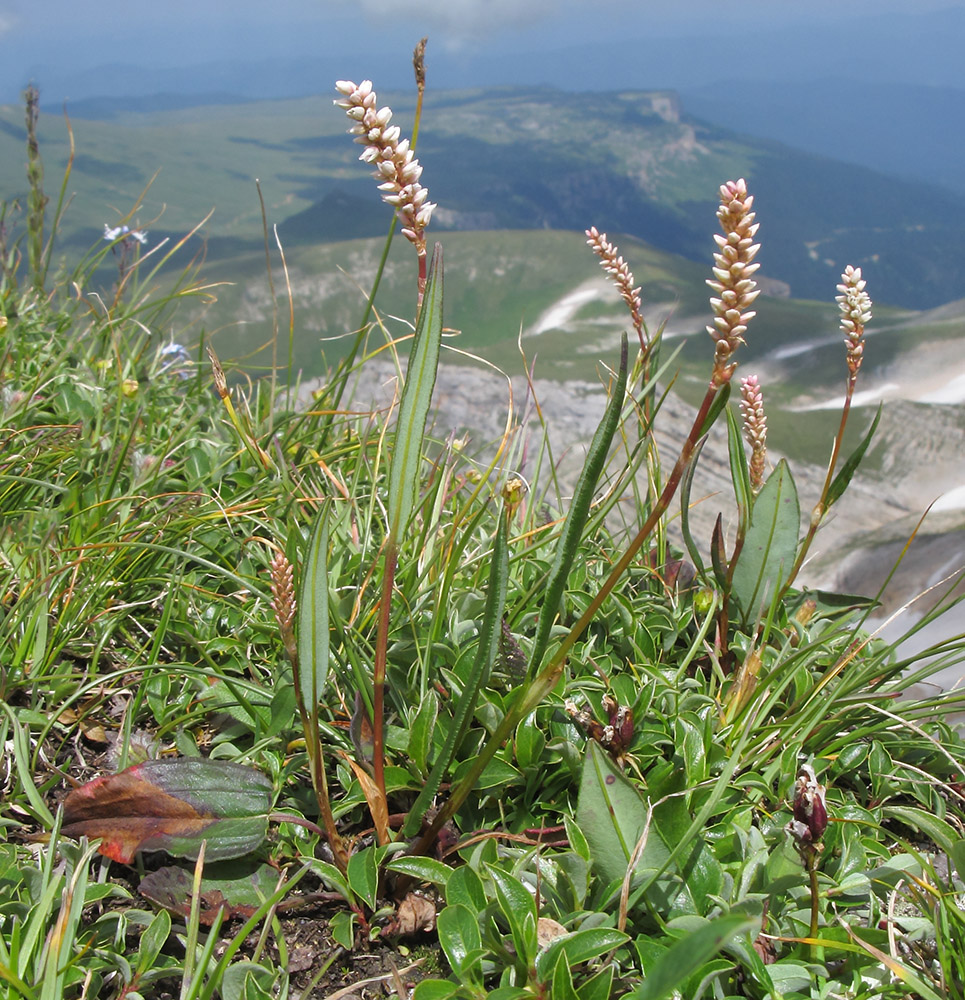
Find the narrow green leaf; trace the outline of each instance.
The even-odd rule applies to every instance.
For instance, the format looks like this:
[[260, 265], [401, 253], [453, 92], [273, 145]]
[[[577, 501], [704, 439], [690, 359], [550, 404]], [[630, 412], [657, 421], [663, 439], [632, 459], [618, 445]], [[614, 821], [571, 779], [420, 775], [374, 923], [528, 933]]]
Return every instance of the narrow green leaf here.
[[698, 437], [703, 438], [708, 432], [714, 424], [722, 411], [728, 403], [732, 385], [728, 382], [719, 390], [709, 409], [708, 414], [700, 430]]
[[641, 987], [632, 995], [635, 1000], [662, 1000], [676, 990], [708, 960], [712, 957], [734, 936], [759, 929], [759, 920], [750, 920], [742, 916], [733, 915], [719, 918], [687, 933], [657, 959]]
[[946, 853], [952, 855], [956, 848], [956, 844], [960, 843], [959, 835], [951, 825], [926, 811], [915, 807], [896, 805], [888, 805], [883, 808], [883, 817], [896, 819], [906, 826], [923, 833]]
[[860, 443], [844, 463], [832, 482], [827, 495], [826, 504], [827, 508], [833, 505], [845, 491], [864, 456], [876, 432], [879, 423], [883, 404], [879, 404], [875, 417], [868, 431]]
[[751, 485], [747, 458], [739, 424], [732, 408], [728, 407], [726, 413], [728, 436], [728, 448], [731, 477], [738, 509], [738, 532], [745, 536], [749, 527], [754, 500]]
[[617, 428], [624, 401], [628, 374], [628, 341], [625, 332], [621, 343], [621, 356], [619, 368], [605, 412], [592, 440], [567, 513], [549, 574], [538, 621], [528, 671], [531, 678], [541, 665], [553, 623], [559, 613], [562, 596], [571, 567], [579, 549], [579, 543], [600, 476], [604, 468], [612, 440]]
[[609, 965], [583, 983], [577, 990], [580, 1000], [610, 1000], [614, 975], [614, 967]]
[[691, 560], [700, 575], [704, 572], [704, 564], [700, 548], [693, 537], [690, 525], [690, 510], [693, 481], [697, 466], [699, 457], [707, 439], [703, 437], [695, 447], [681, 481], [680, 492], [680, 526], [684, 543]]
[[498, 651], [502, 621], [508, 586], [508, 559], [507, 520], [505, 516], [500, 516], [493, 548], [483, 619], [480, 628], [479, 643], [472, 667], [447, 729], [444, 745], [418, 797], [409, 812], [403, 830], [404, 837], [412, 837], [417, 833], [426, 812], [430, 807], [460, 743], [469, 727], [480, 692], [486, 684]]
[[438, 707], [438, 699], [434, 691], [429, 690], [420, 705], [410, 726], [408, 749], [408, 756], [421, 773], [425, 773], [432, 740], [432, 734], [437, 721]]
[[579, 1000], [579, 996], [574, 988], [570, 967], [565, 954], [561, 954], [554, 969], [552, 983], [552, 994], [553, 1000]]
[[711, 561], [715, 579], [720, 588], [726, 587], [728, 566], [722, 523], [722, 514], [718, 513], [712, 533], [711, 542]]
[[800, 508], [796, 489], [787, 461], [782, 459], [768, 478], [754, 502], [750, 525], [733, 572], [731, 593], [739, 605], [746, 624], [756, 619], [762, 608], [768, 606], [774, 593], [781, 588], [795, 561], [800, 531]]
[[397, 541], [400, 531], [408, 521], [415, 502], [422, 454], [424, 435], [437, 373], [443, 322], [443, 258], [441, 244], [436, 243], [407, 367], [395, 437], [395, 446], [389, 472], [388, 506], [390, 538]]
[[960, 879], [965, 883], [965, 839], [960, 839], [951, 845], [951, 849], [948, 853], [954, 865]]
[[534, 897], [517, 878], [493, 865], [486, 865], [490, 875], [494, 882], [498, 904], [510, 927], [516, 952], [527, 966], [535, 959], [537, 947], [537, 913]]
[[313, 527], [303, 568], [298, 600], [298, 692], [302, 700], [302, 709], [309, 718], [316, 713], [327, 677], [329, 665], [329, 598], [328, 575], [328, 521], [330, 506], [324, 502]]

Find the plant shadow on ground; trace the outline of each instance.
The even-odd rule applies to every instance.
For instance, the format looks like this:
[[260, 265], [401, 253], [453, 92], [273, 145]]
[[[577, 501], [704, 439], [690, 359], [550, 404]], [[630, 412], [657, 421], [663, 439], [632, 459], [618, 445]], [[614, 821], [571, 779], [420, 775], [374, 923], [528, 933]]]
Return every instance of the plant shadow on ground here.
[[[191, 268], [162, 293], [154, 285], [177, 246], [147, 246], [131, 212], [72, 270], [48, 274], [63, 194], [50, 223], [35, 135], [36, 93], [27, 99], [29, 183], [23, 236], [3, 253], [0, 343], [0, 738], [5, 746], [0, 873], [0, 993], [4, 998], [336, 996], [352, 987], [432, 998], [887, 997], [965, 996], [960, 900], [965, 869], [963, 740], [944, 719], [962, 704], [959, 694], [903, 700], [904, 688], [965, 657], [962, 639], [944, 641], [913, 663], [863, 629], [873, 598], [802, 591], [793, 585], [819, 525], [845, 492], [874, 433], [876, 421], [848, 455], [840, 453], [871, 308], [860, 272], [848, 267], [838, 288], [848, 393], [820, 501], [804, 525], [789, 464], [768, 467], [763, 388], [750, 378], [731, 391], [738, 349], [752, 332], [757, 225], [744, 181], [723, 184], [712, 276], [713, 351], [706, 390], [678, 454], [660, 456], [652, 433], [676, 359], [644, 324], [634, 276], [614, 245], [592, 228], [587, 241], [625, 300], [631, 332], [606, 360], [607, 406], [575, 483], [560, 484], [546, 434], [528, 432], [518, 413], [488, 454], [426, 434], [445, 318], [442, 249], [429, 256], [425, 233], [432, 214], [417, 162], [367, 84], [340, 83], [341, 101], [415, 252], [412, 326], [367, 311], [353, 348], [304, 411], [278, 377], [231, 386], [217, 355], [164, 339], [179, 301], [212, 293]], [[711, 425], [726, 425], [733, 493], [711, 538], [695, 538], [688, 519], [693, 473]], [[381, 413], [352, 398], [352, 373], [374, 355], [401, 350], [398, 405]], [[97, 293], [88, 278], [110, 256], [118, 267], [115, 287]]]

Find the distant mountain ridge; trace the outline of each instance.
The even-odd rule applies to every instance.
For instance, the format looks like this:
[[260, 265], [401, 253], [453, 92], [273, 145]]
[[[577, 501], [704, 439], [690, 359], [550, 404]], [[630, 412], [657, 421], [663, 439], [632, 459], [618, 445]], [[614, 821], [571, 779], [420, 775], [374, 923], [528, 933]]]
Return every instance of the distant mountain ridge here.
[[[923, 185], [911, 188], [884, 174], [733, 132], [690, 116], [673, 91], [566, 92], [548, 88], [511, 88], [428, 93], [418, 149], [432, 199], [440, 205], [433, 230], [557, 229], [581, 231], [591, 225], [615, 234], [628, 234], [694, 261], [706, 261], [720, 182], [743, 175], [758, 201], [765, 275], [788, 285], [792, 296], [827, 301], [846, 263], [862, 266], [880, 301], [915, 309], [932, 308], [965, 295], [965, 197]], [[155, 110], [137, 111], [122, 103], [76, 125], [77, 158], [70, 189], [78, 195], [66, 221], [65, 236], [84, 243], [133, 203], [157, 168], [161, 171], [145, 198], [141, 215], [157, 237], [187, 232], [214, 206], [216, 213], [206, 228], [210, 256], [260, 246], [263, 232], [253, 178], [260, 178], [270, 215], [286, 241], [297, 244], [353, 239], [382, 233], [388, 220], [367, 169], [357, 162], [358, 148], [347, 138], [344, 118], [327, 96], [239, 104], [220, 94], [216, 105], [186, 106], [176, 94], [153, 99]], [[17, 107], [0, 108], [0, 191], [14, 197], [23, 193], [22, 114]], [[56, 169], [55, 149], [66, 147], [62, 120], [46, 114], [40, 131], [51, 177]], [[381, 94], [405, 129], [411, 121], [412, 95]]]

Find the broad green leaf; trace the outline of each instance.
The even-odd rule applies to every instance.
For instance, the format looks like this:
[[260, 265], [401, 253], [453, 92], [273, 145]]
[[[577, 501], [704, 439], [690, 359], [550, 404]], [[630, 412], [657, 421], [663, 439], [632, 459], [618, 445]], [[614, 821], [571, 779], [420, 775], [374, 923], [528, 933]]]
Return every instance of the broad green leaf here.
[[353, 950], [355, 943], [355, 932], [356, 914], [350, 910], [342, 909], [336, 912], [329, 921], [329, 930], [335, 943], [349, 952]]
[[448, 905], [462, 904], [474, 913], [479, 913], [487, 906], [487, 900], [484, 886], [479, 876], [473, 868], [467, 864], [455, 870], [450, 876], [446, 884], [446, 900]]
[[795, 561], [800, 531], [800, 508], [796, 489], [787, 461], [782, 459], [768, 478], [754, 502], [750, 525], [745, 537], [732, 578], [732, 595], [739, 605], [745, 623], [753, 622], [764, 608], [768, 606], [775, 592], [782, 587]]
[[301, 708], [310, 719], [316, 713], [327, 677], [329, 666], [329, 651], [328, 521], [330, 505], [324, 502], [313, 526], [308, 548], [303, 566], [298, 598], [297, 615], [298, 629], [297, 633], [299, 693], [303, 703]]
[[628, 373], [628, 342], [625, 332], [621, 344], [621, 359], [616, 379], [603, 417], [593, 437], [568, 510], [557, 546], [544, 593], [528, 670], [530, 676], [536, 673], [542, 663], [552, 626], [557, 617], [567, 579], [579, 549], [579, 543], [596, 489], [599, 478], [603, 471], [623, 407]]
[[879, 404], [875, 417], [868, 431], [858, 446], [845, 462], [830, 486], [826, 500], [826, 505], [828, 509], [837, 501], [847, 488], [875, 434], [879, 423], [883, 404]]
[[[595, 741], [587, 744], [577, 810], [577, 822], [588, 843], [594, 868], [607, 883], [624, 879], [632, 855], [645, 829], [648, 810], [639, 791], [616, 766]], [[655, 826], [651, 825], [647, 842], [637, 866], [637, 871], [661, 869], [670, 855]]]
[[402, 857], [390, 861], [385, 867], [389, 870], [405, 875], [418, 880], [428, 882], [445, 887], [455, 870], [435, 859], [420, 857]]
[[[479, 790], [521, 783], [521, 774], [513, 765], [497, 757], [490, 761], [486, 766], [475, 782], [475, 788]], [[455, 770], [453, 777], [453, 782], [459, 782], [468, 772], [475, 761], [471, 759], [462, 762]]]
[[417, 984], [412, 995], [412, 1000], [448, 1000], [458, 992], [459, 986], [447, 980], [435, 979], [424, 979]]
[[629, 935], [615, 929], [602, 927], [593, 927], [578, 930], [555, 940], [538, 956], [536, 964], [538, 976], [545, 979], [550, 970], [554, 969], [559, 955], [564, 954], [571, 969], [577, 965], [590, 961], [626, 943], [629, 939]]
[[669, 996], [714, 955], [734, 936], [760, 929], [760, 921], [736, 915], [719, 918], [687, 933], [656, 959], [642, 986], [632, 995], [635, 1000], [661, 1000]]
[[395, 446], [389, 472], [388, 504], [390, 537], [395, 541], [408, 521], [414, 505], [420, 476], [424, 436], [436, 378], [443, 324], [443, 257], [441, 244], [436, 243], [434, 250], [408, 362], [396, 429]]
[[508, 589], [508, 565], [507, 518], [500, 514], [491, 559], [486, 600], [476, 654], [472, 667], [447, 728], [444, 745], [418, 797], [409, 811], [403, 830], [405, 837], [412, 837], [418, 832], [423, 818], [434, 798], [462, 740], [469, 728], [480, 692], [485, 687], [498, 651], [503, 613]]
[[446, 906], [439, 915], [437, 923], [438, 938], [454, 973], [462, 979], [481, 981], [481, 937], [476, 917], [468, 908], [460, 904]]
[[167, 760], [149, 760], [113, 775], [100, 777], [72, 791], [64, 802], [64, 835], [71, 837], [101, 838], [100, 853], [128, 864], [139, 851], [164, 851], [177, 857], [196, 858], [203, 842], [207, 842], [206, 856], [210, 861], [238, 857], [257, 848], [265, 838], [273, 792], [272, 783], [261, 771], [240, 764], [201, 758], [180, 758]]
[[381, 849], [374, 847], [368, 847], [357, 852], [350, 857], [347, 870], [347, 879], [352, 892], [372, 910], [376, 909], [378, 890], [378, 855]]
[[[139, 939], [136, 971], [140, 976], [154, 968], [158, 955], [165, 944], [171, 931], [171, 918], [167, 909], [162, 909], [154, 917]], [[143, 892], [143, 879], [138, 891]]]

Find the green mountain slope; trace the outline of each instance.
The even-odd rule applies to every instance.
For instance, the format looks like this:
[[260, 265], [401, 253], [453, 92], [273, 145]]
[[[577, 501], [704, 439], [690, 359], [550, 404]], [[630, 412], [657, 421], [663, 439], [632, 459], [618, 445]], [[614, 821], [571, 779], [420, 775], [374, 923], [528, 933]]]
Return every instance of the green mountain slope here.
[[[845, 262], [862, 266], [880, 299], [910, 308], [928, 308], [965, 295], [965, 200], [938, 190], [909, 186], [867, 170], [712, 127], [688, 117], [672, 92], [568, 94], [546, 88], [433, 93], [427, 97], [418, 150], [432, 198], [440, 205], [433, 230], [552, 229], [581, 231], [589, 225], [632, 236], [695, 261], [705, 261], [719, 182], [745, 175], [761, 212], [764, 274], [789, 284], [793, 296], [828, 300]], [[375, 236], [387, 225], [374, 186], [345, 131], [345, 118], [327, 97], [142, 112], [125, 111], [73, 123], [77, 150], [69, 191], [76, 195], [63, 230], [66, 240], [85, 245], [128, 210], [156, 172], [136, 218], [156, 236], [182, 234], [215, 209], [206, 229], [209, 259], [228, 258], [260, 246], [262, 225], [254, 178], [260, 178], [270, 223], [277, 223], [287, 246]], [[20, 108], [0, 108], [0, 190], [8, 199], [23, 193], [23, 128]], [[41, 129], [51, 190], [66, 159], [66, 125], [57, 115], [43, 115]], [[403, 129], [411, 125], [412, 97], [386, 94]]]

